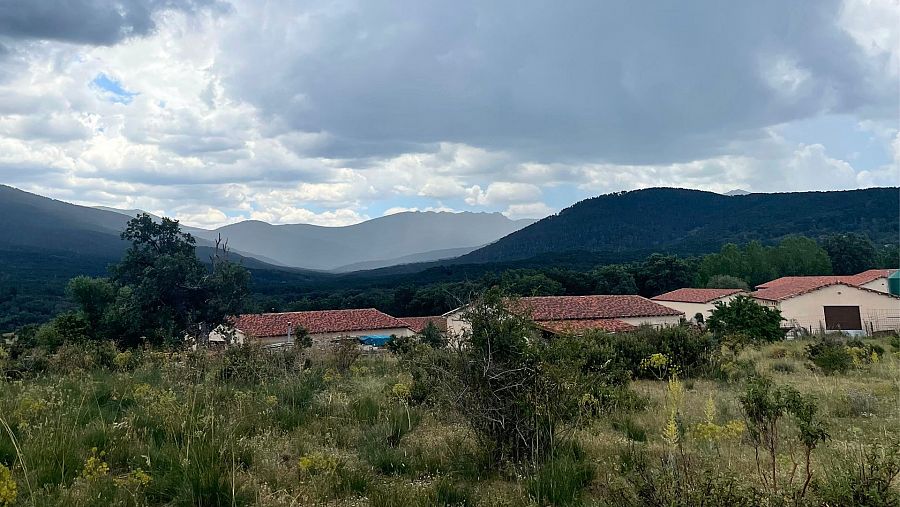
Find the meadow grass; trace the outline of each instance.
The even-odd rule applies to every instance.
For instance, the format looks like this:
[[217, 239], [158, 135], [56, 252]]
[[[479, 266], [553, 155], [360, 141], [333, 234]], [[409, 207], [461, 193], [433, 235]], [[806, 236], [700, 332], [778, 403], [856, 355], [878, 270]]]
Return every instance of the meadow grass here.
[[[315, 505], [428, 506], [432, 505], [501, 506], [530, 505], [692, 505], [692, 494], [705, 495], [709, 506], [727, 501], [736, 505], [779, 502], [755, 495], [761, 488], [754, 448], [748, 444], [740, 400], [744, 383], [691, 379], [681, 382], [677, 404], [677, 434], [666, 434], [674, 393], [666, 381], [635, 380], [629, 388], [647, 401], [641, 409], [611, 411], [563, 430], [565, 442], [546, 462], [535, 464], [491, 463], [462, 419], [444, 406], [411, 406], [407, 400], [409, 378], [396, 359], [388, 355], [364, 356], [343, 374], [330, 366], [328, 357], [314, 357], [309, 365], [239, 370], [223, 358], [186, 354], [148, 355], [117, 371], [82, 370], [71, 364], [63, 371], [0, 383], [0, 463], [10, 470], [16, 493], [11, 505], [252, 505], [275, 506]], [[806, 342], [796, 340], [743, 351], [742, 358], [753, 362], [757, 371], [816, 399], [831, 437], [811, 455], [815, 478], [809, 504], [821, 504], [847, 481], [848, 464], [861, 461], [872, 446], [896, 446], [900, 432], [900, 356], [888, 351], [875, 362], [839, 375], [825, 375], [810, 366], [804, 355]], [[783, 461], [788, 465], [796, 449], [788, 445], [794, 434], [786, 428]]]

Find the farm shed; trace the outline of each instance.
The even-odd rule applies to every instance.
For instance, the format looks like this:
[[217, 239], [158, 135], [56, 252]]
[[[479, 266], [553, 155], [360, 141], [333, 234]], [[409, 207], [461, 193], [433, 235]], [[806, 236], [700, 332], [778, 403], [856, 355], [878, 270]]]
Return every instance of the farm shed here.
[[683, 312], [688, 319], [693, 319], [695, 315], [699, 313], [703, 315], [704, 319], [708, 318], [711, 312], [715, 307], [716, 302], [726, 302], [745, 292], [740, 289], [696, 288], [682, 288], [650, 298], [655, 302]]

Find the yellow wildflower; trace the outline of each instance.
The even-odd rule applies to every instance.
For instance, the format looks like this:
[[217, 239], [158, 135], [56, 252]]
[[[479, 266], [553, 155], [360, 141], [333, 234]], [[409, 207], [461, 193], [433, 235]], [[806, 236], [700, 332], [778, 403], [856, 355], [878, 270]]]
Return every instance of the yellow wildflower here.
[[15, 481], [13, 480], [11, 471], [7, 467], [0, 463], [0, 507], [7, 507], [13, 505], [17, 497], [17, 486]]

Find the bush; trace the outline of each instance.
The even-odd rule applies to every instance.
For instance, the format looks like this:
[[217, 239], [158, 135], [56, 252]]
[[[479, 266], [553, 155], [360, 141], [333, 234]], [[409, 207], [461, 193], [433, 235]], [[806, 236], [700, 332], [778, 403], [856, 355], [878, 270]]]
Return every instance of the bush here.
[[[719, 347], [717, 340], [710, 334], [688, 326], [679, 326], [660, 329], [645, 326], [632, 333], [624, 334], [589, 333], [586, 338], [600, 343], [612, 360], [613, 369], [621, 374], [637, 378], [657, 378], [666, 376], [668, 371], [675, 369], [683, 376], [688, 377], [702, 375], [709, 372]], [[647, 361], [656, 358], [662, 360], [659, 355], [664, 356], [666, 365], [650, 364]]]
[[763, 306], [748, 296], [740, 295], [727, 302], [715, 302], [715, 307], [707, 321], [708, 329], [721, 339], [727, 336], [740, 335], [745, 336], [753, 343], [775, 342], [782, 339], [784, 335], [781, 325], [782, 318], [779, 310]]
[[50, 357], [49, 367], [52, 371], [60, 373], [69, 373], [77, 371], [89, 371], [97, 369], [111, 369], [115, 367], [115, 358], [119, 354], [113, 342], [105, 341], [103, 342], [83, 343], [67, 343], [59, 347], [55, 354]]
[[466, 316], [472, 326], [465, 347], [432, 351], [419, 357], [412, 373], [415, 383], [417, 375], [430, 377], [429, 384], [434, 386], [436, 395], [443, 404], [456, 408], [496, 465], [508, 460], [540, 462], [552, 453], [556, 439], [556, 430], [561, 424], [571, 423], [578, 415], [596, 413], [611, 390], [625, 382], [610, 369], [608, 350], [591, 338], [563, 336], [548, 340], [543, 339], [529, 318], [507, 310], [514, 303], [497, 291], [490, 291], [472, 304]]
[[806, 353], [808, 359], [826, 374], [845, 373], [855, 367], [859, 367], [879, 361], [880, 356], [876, 348], [859, 340], [850, 340], [845, 343], [838, 337], [827, 335], [821, 339], [807, 346]]
[[771, 364], [771, 370], [775, 372], [787, 374], [794, 373], [796, 370], [794, 363], [787, 361], [776, 361]]
[[861, 449], [855, 453], [847, 453], [832, 468], [826, 479], [815, 483], [814, 487], [823, 505], [886, 506], [900, 506], [900, 492], [892, 486], [900, 472], [900, 442], [895, 441], [885, 446], [877, 445], [867, 449]]

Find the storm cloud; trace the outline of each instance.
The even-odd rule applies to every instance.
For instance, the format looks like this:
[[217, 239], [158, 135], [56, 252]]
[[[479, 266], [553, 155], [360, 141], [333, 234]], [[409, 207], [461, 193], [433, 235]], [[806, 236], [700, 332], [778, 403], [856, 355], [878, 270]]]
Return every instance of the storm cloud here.
[[668, 3], [572, 1], [420, 2], [415, 1], [95, 0], [0, 0], [0, 182], [59, 198], [179, 216], [196, 225], [212, 225], [253, 218], [277, 222], [348, 223], [402, 209], [498, 210], [512, 217], [540, 217], [583, 198], [605, 192], [664, 185], [724, 192], [737, 187], [759, 192], [897, 185], [900, 46], [900, 7], [897, 0], [827, 0], [805, 3], [708, 1]]

